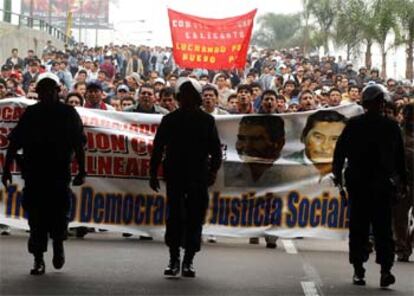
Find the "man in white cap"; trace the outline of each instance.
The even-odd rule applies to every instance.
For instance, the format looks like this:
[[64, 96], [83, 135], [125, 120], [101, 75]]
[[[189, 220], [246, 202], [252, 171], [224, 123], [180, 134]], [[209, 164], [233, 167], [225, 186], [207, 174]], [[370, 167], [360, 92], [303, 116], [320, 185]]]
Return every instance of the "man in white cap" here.
[[[34, 265], [30, 272], [33, 275], [41, 275], [45, 273], [45, 263], [42, 254], [47, 251], [48, 235], [53, 241], [53, 264], [56, 269], [62, 268], [65, 262], [63, 242], [66, 238], [71, 198], [71, 192], [70, 188], [72, 155], [75, 154], [79, 169], [77, 176], [73, 179], [73, 185], [80, 185], [84, 183], [85, 173], [84, 147], [86, 140], [83, 130], [83, 124], [77, 112], [74, 108], [59, 101], [59, 80], [57, 76], [51, 73], [44, 73], [39, 75], [36, 87], [39, 103], [28, 107], [9, 136], [9, 145], [3, 170], [2, 182], [6, 188], [13, 181], [10, 169], [13, 160], [17, 161], [22, 169], [22, 176], [25, 181], [25, 186], [23, 190], [23, 208], [27, 211], [30, 230], [30, 236], [28, 244], [28, 252], [34, 255]], [[24, 150], [22, 155], [16, 154], [19, 149]]]
[[169, 211], [166, 226], [165, 242], [169, 248], [170, 256], [170, 262], [163, 274], [168, 277], [176, 277], [180, 270], [180, 247], [184, 248], [185, 252], [182, 264], [182, 277], [195, 277], [195, 271], [193, 267], [193, 259], [196, 252], [200, 251], [202, 229], [209, 201], [208, 187], [214, 184], [217, 172], [221, 164], [222, 156], [221, 145], [215, 123], [214, 117], [201, 110], [201, 86], [196, 80], [189, 78], [181, 78], [177, 84], [177, 100], [179, 104], [179, 108], [163, 117], [155, 137], [150, 169], [150, 187], [157, 192], [160, 188], [158, 177], [159, 166], [163, 161], [164, 177], [166, 183], [167, 205]]
[[159, 77], [154, 80], [154, 88], [156, 92], [159, 92], [165, 85], [165, 80], [163, 78]]

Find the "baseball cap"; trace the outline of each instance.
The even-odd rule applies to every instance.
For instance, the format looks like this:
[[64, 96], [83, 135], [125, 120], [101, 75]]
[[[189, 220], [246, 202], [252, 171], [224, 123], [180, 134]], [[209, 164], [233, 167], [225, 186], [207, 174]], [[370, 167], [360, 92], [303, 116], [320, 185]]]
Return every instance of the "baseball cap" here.
[[60, 81], [57, 75], [54, 74], [50, 72], [45, 72], [40, 74], [39, 73], [37, 80], [36, 79], [36, 84], [37, 84], [43, 80], [48, 79], [49, 79], [55, 82], [57, 84], [55, 85], [60, 85]]
[[156, 78], [154, 81], [154, 84], [159, 83], [166, 85], [165, 84], [165, 80], [164, 79], [159, 77], [160, 78]]
[[117, 88], [117, 92], [123, 90], [127, 92], [131, 91], [130, 90], [128, 86], [124, 84], [120, 84]]
[[10, 71], [11, 69], [10, 65], [6, 64], [4, 64], [3, 66], [2, 64], [1, 71]]
[[133, 78], [138, 85], [140, 84], [140, 80], [141, 78], [139, 74], [135, 72], [132, 73], [128, 76], [132, 78]]

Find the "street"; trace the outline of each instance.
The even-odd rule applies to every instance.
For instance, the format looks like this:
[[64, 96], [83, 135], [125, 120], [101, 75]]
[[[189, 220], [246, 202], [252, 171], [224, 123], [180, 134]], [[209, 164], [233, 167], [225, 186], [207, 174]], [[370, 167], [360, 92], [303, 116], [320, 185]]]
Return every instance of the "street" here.
[[160, 237], [152, 241], [143, 241], [134, 236], [130, 238], [123, 238], [120, 233], [105, 232], [88, 234], [84, 239], [70, 238], [66, 244], [66, 263], [62, 270], [55, 271], [51, 263], [51, 243], [45, 258], [46, 264], [46, 274], [42, 276], [30, 276], [29, 271], [32, 265], [32, 257], [26, 251], [27, 232], [13, 229], [11, 236], [0, 236], [0, 295], [274, 295], [414, 295], [414, 262], [404, 263], [396, 263], [393, 269], [398, 282], [387, 290], [380, 290], [379, 285], [379, 266], [375, 264], [372, 255], [367, 266], [367, 286], [361, 287], [351, 285], [352, 269], [348, 263], [347, 242], [313, 239], [278, 240], [278, 249], [266, 249], [262, 238], [259, 245], [249, 245], [247, 238], [219, 238], [217, 243], [204, 243], [202, 251], [194, 260], [197, 275], [195, 279], [182, 278], [170, 280], [163, 278], [163, 271], [168, 261], [168, 252]]

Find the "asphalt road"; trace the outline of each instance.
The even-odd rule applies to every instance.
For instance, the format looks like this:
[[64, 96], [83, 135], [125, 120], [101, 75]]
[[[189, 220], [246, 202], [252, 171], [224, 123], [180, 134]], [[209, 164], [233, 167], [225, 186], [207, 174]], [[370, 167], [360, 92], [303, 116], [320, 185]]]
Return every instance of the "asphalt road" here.
[[216, 244], [204, 243], [202, 252], [194, 259], [197, 275], [195, 279], [182, 278], [171, 280], [165, 279], [162, 274], [168, 260], [168, 251], [160, 239], [152, 241], [143, 241], [133, 237], [127, 239], [116, 233], [98, 233], [88, 234], [85, 239], [72, 238], [66, 242], [66, 264], [61, 271], [54, 270], [51, 261], [51, 250], [46, 256], [46, 274], [42, 276], [30, 276], [29, 271], [32, 265], [32, 257], [26, 251], [27, 232], [14, 230], [12, 236], [0, 236], [0, 295], [239, 295], [370, 295], [414, 296], [414, 262], [395, 264], [394, 271], [398, 281], [391, 289], [383, 290], [379, 288], [379, 266], [374, 263], [373, 256], [367, 266], [367, 286], [359, 287], [351, 285], [352, 267], [348, 264], [347, 241], [337, 241], [309, 239], [278, 241], [278, 249], [266, 249], [262, 240], [260, 245], [249, 245], [246, 239], [219, 238]]

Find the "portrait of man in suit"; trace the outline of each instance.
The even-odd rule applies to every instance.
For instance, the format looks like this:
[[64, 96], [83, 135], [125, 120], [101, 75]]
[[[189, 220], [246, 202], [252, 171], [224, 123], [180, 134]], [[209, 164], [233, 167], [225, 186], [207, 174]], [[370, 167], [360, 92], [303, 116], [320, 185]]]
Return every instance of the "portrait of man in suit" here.
[[225, 186], [261, 186], [270, 185], [275, 177], [269, 170], [273, 165], [275, 161], [279, 158], [285, 143], [285, 133], [284, 122], [282, 118], [278, 116], [268, 115], [255, 115], [251, 116], [245, 116], [240, 120], [235, 147], [241, 162], [227, 162], [224, 167], [225, 171]]
[[304, 149], [287, 156], [286, 159], [294, 161], [304, 165], [313, 165], [320, 173], [322, 177], [328, 174], [332, 171], [332, 165], [333, 155], [337, 141], [345, 126], [347, 118], [339, 112], [332, 110], [321, 110], [314, 113], [308, 117], [306, 124], [302, 132], [301, 139], [304, 144]]

